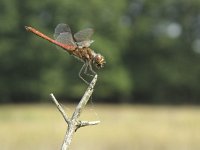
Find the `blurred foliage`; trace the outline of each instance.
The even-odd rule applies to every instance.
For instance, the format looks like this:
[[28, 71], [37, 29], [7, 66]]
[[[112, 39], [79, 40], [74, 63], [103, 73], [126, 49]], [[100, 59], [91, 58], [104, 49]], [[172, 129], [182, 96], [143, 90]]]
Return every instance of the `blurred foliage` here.
[[106, 62], [105, 68], [98, 70], [99, 78], [95, 92], [95, 96], [103, 100], [117, 102], [179, 103], [199, 103], [200, 94], [198, 81], [200, 81], [200, 1], [196, 0], [187, 1], [179, 0], [165, 0], [161, 1], [155, 0], [150, 1], [138, 0], [127, 0], [123, 1], [119, 0], [112, 1], [98, 0], [79, 1], [61, 0], [54, 1], [52, 0], [45, 1], [33, 0], [0, 0], [0, 67], [0, 93], [2, 102], [37, 101], [47, 99], [50, 92], [53, 92], [61, 98], [75, 99], [80, 97], [87, 86], [77, 77], [82, 64], [62, 50], [57, 50], [55, 46], [25, 31], [24, 26], [29, 25], [34, 27], [46, 34], [52, 37], [56, 25], [60, 23], [66, 23], [70, 25], [71, 29], [75, 32], [86, 27], [91, 27], [95, 29], [95, 33], [93, 37], [95, 41], [91, 48], [105, 56]]

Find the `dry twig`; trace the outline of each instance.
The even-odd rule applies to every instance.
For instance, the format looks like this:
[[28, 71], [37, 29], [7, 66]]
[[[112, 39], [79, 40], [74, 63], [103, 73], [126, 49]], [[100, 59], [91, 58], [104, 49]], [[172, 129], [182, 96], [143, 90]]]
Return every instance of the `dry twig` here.
[[72, 138], [75, 132], [76, 131], [81, 127], [92, 125], [96, 125], [100, 123], [100, 121], [82, 121], [78, 120], [78, 119], [80, 115], [90, 98], [93, 92], [95, 84], [97, 80], [97, 75], [95, 75], [95, 76], [88, 87], [79, 103], [75, 109], [75, 110], [71, 118], [69, 118], [66, 114], [64, 110], [58, 102], [52, 93], [50, 95], [53, 101], [56, 105], [58, 109], [62, 115], [68, 126], [63, 143], [61, 150], [65, 150], [69, 149], [70, 143], [71, 145]]

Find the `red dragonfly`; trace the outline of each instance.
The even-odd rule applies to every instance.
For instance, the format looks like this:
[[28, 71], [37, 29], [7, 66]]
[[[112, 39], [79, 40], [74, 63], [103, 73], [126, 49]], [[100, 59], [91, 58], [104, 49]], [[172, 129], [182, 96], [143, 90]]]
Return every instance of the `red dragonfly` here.
[[[92, 76], [96, 75], [96, 73], [92, 68], [92, 64], [98, 68], [98, 69], [103, 67], [105, 63], [106, 63], [104, 58], [101, 54], [97, 53], [96, 53], [90, 48], [89, 47], [94, 41], [90, 39], [94, 31], [92, 30], [94, 29], [88, 28], [84, 29], [74, 34], [74, 36], [72, 35], [70, 27], [66, 24], [61, 23], [56, 26], [54, 36], [55, 40], [49, 37], [32, 27], [25, 26], [26, 30], [33, 33], [42, 38], [60, 47], [83, 62], [84, 63], [82, 67], [79, 72], [79, 76], [84, 82], [88, 84], [88, 82], [80, 75], [83, 73], [87, 75]], [[89, 74], [88, 70], [92, 73], [93, 74]]]

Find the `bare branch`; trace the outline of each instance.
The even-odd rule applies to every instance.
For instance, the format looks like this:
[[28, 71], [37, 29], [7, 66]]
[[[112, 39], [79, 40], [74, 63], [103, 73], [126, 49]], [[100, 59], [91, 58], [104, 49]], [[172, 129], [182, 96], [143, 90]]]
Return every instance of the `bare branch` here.
[[70, 121], [67, 116], [64, 110], [60, 105], [54, 96], [52, 92], [50, 95], [53, 101], [56, 105], [58, 109], [62, 115], [64, 119], [67, 123], [68, 125], [70, 122]]
[[89, 100], [89, 98], [90, 98], [92, 94], [94, 89], [93, 89], [97, 80], [97, 75], [95, 75], [95, 76], [91, 82], [89, 86], [85, 92], [82, 98], [76, 108], [72, 117], [72, 119], [77, 119], [80, 115], [85, 106]]
[[80, 123], [80, 127], [88, 126], [92, 125], [96, 125], [100, 123], [100, 121], [81, 121]]
[[65, 120], [68, 126], [67, 131], [65, 135], [65, 136], [61, 150], [68, 150], [72, 140], [73, 134], [74, 136], [75, 131], [81, 127], [92, 125], [96, 125], [100, 123], [100, 121], [79, 121], [78, 119], [81, 113], [85, 107], [91, 96], [93, 92], [95, 84], [96, 84], [97, 79], [97, 75], [95, 75], [95, 76], [91, 82], [89, 86], [85, 92], [82, 98], [79, 103], [75, 109], [75, 110], [71, 118], [69, 119], [66, 114], [64, 110], [60, 105], [52, 93], [50, 95], [55, 104]]

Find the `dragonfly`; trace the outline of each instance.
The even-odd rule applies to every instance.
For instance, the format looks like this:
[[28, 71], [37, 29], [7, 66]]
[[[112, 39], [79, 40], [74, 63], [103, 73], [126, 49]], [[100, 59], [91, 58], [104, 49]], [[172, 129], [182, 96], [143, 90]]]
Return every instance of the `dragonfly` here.
[[77, 58], [83, 62], [83, 66], [81, 68], [79, 72], [79, 76], [86, 84], [90, 84], [82, 76], [83, 73], [89, 76], [93, 76], [97, 74], [93, 69], [93, 65], [94, 66], [98, 69], [103, 68], [105, 63], [106, 63], [104, 57], [100, 54], [93, 51], [90, 47], [90, 45], [95, 41], [91, 40], [91, 36], [93, 35], [94, 31], [92, 28], [88, 28], [81, 30], [73, 35], [72, 34], [71, 30], [68, 24], [61, 23], [56, 26], [54, 34], [54, 39], [51, 38], [34, 28], [29, 26], [25, 26], [26, 30], [52, 43], [66, 51], [71, 55], [72, 55]]

